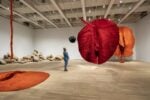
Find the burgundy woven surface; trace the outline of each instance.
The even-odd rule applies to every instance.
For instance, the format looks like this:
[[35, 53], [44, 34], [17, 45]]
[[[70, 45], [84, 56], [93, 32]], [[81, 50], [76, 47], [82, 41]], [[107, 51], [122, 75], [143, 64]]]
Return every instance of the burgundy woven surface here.
[[117, 25], [113, 22], [109, 20], [105, 19], [98, 19], [86, 24], [88, 24], [79, 32], [78, 37], [78, 41], [79, 51], [82, 57], [87, 61], [92, 63], [99, 64], [106, 62], [114, 53], [117, 46], [119, 42], [119, 29]]

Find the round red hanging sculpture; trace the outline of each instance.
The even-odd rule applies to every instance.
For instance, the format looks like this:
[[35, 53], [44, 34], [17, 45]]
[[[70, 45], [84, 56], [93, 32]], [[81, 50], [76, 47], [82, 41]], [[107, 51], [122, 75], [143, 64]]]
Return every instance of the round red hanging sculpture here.
[[86, 61], [97, 64], [101, 64], [107, 61], [114, 53], [119, 42], [119, 29], [115, 23], [109, 20], [105, 19], [98, 19], [89, 23], [84, 21], [83, 22], [87, 24], [79, 33], [78, 36], [78, 41], [79, 51], [81, 55]]
[[120, 62], [124, 62], [124, 57], [127, 57], [132, 56], [133, 52], [133, 48], [135, 43], [134, 33], [133, 33], [132, 29], [128, 28], [130, 27], [125, 26], [121, 26], [120, 28], [119, 26], [119, 45], [118, 45], [114, 54], [116, 56], [120, 58]]
[[29, 88], [34, 86], [42, 82], [48, 78], [49, 76], [49, 74], [47, 73], [42, 72], [28, 71], [10, 71], [8, 72], [1, 72], [0, 75], [0, 92], [9, 91], [15, 91]]

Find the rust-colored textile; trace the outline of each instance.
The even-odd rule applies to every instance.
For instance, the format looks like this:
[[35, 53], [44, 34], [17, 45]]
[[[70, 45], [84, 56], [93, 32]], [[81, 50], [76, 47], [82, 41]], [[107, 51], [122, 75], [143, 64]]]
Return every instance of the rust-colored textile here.
[[1, 72], [0, 75], [0, 92], [9, 91], [15, 91], [24, 89], [29, 88], [38, 84], [42, 82], [48, 78], [49, 76], [49, 74], [44, 72], [28, 71], [10, 71], [8, 72]]
[[130, 29], [130, 28], [125, 26], [121, 26], [120, 28], [119, 26], [119, 45], [118, 45], [116, 50], [114, 54], [115, 56], [122, 57], [120, 56], [128, 57], [132, 55], [133, 53], [133, 49], [135, 42], [135, 40], [134, 35], [132, 29]]

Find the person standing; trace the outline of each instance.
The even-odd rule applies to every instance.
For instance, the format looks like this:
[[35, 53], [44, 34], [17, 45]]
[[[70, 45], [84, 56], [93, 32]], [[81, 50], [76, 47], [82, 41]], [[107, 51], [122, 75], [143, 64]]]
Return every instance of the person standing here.
[[67, 67], [69, 58], [68, 52], [67, 52], [66, 48], [63, 48], [63, 52], [64, 60], [64, 71], [68, 71]]

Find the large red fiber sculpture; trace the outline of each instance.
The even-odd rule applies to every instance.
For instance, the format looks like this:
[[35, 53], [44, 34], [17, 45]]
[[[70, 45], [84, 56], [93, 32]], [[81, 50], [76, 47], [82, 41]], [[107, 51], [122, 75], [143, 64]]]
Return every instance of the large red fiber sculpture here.
[[42, 72], [28, 71], [12, 71], [8, 72], [4, 72], [0, 73], [0, 92], [9, 91], [15, 91], [24, 89], [29, 88], [38, 84], [42, 82], [48, 78], [49, 76], [49, 74], [47, 73]]
[[78, 39], [79, 51], [82, 57], [87, 61], [92, 63], [99, 64], [103, 63], [109, 59], [114, 53], [119, 42], [119, 29], [115, 23], [109, 20], [105, 19], [98, 19], [89, 23], [84, 21], [83, 22], [87, 24], [79, 33], [78, 35]]
[[135, 42], [135, 41], [134, 35], [132, 29], [128, 28], [130, 27], [125, 26], [121, 26], [120, 28], [119, 26], [119, 45], [118, 45], [116, 50], [114, 54], [116, 56], [120, 58], [120, 62], [124, 62], [124, 57], [128, 57], [132, 55], [133, 53], [133, 49]]

